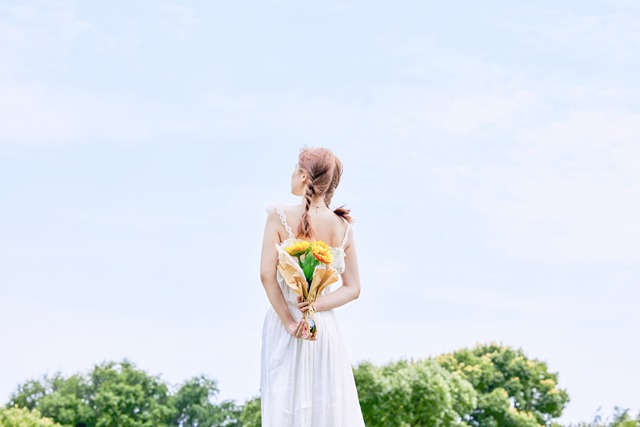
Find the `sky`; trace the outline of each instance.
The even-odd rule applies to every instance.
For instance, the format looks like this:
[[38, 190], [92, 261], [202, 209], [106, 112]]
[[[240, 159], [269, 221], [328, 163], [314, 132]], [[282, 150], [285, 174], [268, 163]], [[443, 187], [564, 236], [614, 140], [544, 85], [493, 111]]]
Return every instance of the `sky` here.
[[506, 2], [502, 1], [249, 1], [245, 2], [173, 1], [27, 1], [4, 1], [0, 6], [0, 201], [0, 403], [5, 402], [20, 383], [45, 374], [87, 372], [98, 362], [126, 360], [174, 385], [201, 373], [218, 380], [219, 398], [243, 401], [259, 394], [261, 329], [269, 304], [259, 279], [260, 247], [268, 205], [300, 203], [289, 191], [291, 173], [301, 147], [328, 146], [341, 160], [345, 169], [332, 205], [351, 208], [362, 283], [361, 298], [337, 311], [351, 360], [382, 364], [404, 358], [424, 358], [492, 341], [522, 349], [527, 356], [546, 362], [571, 397], [561, 421], [590, 421], [599, 409], [606, 416], [617, 406], [640, 412], [640, 314], [637, 303], [640, 297], [640, 4], [632, 0]]

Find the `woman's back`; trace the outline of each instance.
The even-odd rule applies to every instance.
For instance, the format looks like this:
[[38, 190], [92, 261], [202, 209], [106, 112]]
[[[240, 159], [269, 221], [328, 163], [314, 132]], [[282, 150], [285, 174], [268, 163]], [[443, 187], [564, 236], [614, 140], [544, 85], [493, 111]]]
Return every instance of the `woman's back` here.
[[[347, 221], [329, 209], [325, 209], [321, 210], [311, 207], [309, 213], [314, 233], [313, 238], [304, 240], [321, 240], [333, 247], [339, 247], [343, 241], [348, 225]], [[293, 205], [289, 206], [283, 206], [282, 210], [286, 217], [287, 222], [295, 236], [300, 224], [304, 210], [304, 206], [300, 205]], [[290, 237], [286, 234], [286, 230], [282, 230], [282, 237], [281, 242]]]

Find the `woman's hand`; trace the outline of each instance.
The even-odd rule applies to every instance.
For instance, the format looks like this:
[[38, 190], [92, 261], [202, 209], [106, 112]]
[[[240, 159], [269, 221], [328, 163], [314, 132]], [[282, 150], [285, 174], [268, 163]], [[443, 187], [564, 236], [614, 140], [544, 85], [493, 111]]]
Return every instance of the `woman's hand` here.
[[297, 299], [298, 303], [298, 307], [300, 311], [304, 314], [305, 313], [309, 310], [312, 309], [312, 311], [316, 311], [315, 307], [315, 303], [313, 306], [308, 302], [306, 301], [302, 301], [302, 299], [299, 295]]
[[298, 323], [294, 322], [290, 323], [287, 327], [287, 331], [293, 336], [297, 338], [309, 340], [313, 341], [317, 339], [317, 337], [311, 335], [307, 321], [303, 317]]

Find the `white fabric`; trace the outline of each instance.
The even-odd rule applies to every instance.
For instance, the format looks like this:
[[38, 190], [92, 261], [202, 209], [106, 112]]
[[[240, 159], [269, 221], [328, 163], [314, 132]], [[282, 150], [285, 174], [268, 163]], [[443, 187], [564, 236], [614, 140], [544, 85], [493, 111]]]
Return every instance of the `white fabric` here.
[[[316, 341], [303, 340], [292, 336], [283, 325], [271, 306], [266, 315], [263, 328], [261, 364], [261, 387], [262, 427], [357, 427], [364, 426], [352, 369], [333, 310], [317, 312], [315, 317], [318, 330]], [[303, 316], [297, 306], [297, 294], [287, 286], [280, 274], [276, 271], [276, 277], [293, 318], [297, 321]], [[331, 248], [334, 254], [333, 265], [340, 274], [344, 271], [344, 250], [350, 226], [349, 223], [341, 247]], [[285, 228], [289, 234], [289, 238], [280, 244], [287, 246], [295, 238], [288, 225], [282, 210], [278, 208], [278, 213]], [[341, 281], [323, 292], [331, 292], [333, 287], [341, 285]]]

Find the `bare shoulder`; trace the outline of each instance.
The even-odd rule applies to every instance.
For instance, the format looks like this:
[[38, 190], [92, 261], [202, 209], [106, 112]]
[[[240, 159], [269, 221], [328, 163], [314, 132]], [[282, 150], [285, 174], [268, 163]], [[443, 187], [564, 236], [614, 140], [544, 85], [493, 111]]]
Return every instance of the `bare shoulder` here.
[[299, 204], [297, 205], [283, 205], [285, 204], [281, 205], [280, 206], [282, 210], [285, 215], [290, 216], [301, 215], [303, 210], [303, 206]]
[[279, 215], [278, 211], [279, 211], [286, 215], [287, 214], [293, 212], [296, 207], [296, 205], [288, 205], [281, 203], [275, 203], [266, 207], [266, 211], [268, 214], [272, 214]]
[[280, 214], [279, 210], [286, 214], [283, 209], [283, 205], [277, 204], [273, 204], [266, 207], [267, 219], [267, 224], [279, 224], [281, 221]]
[[267, 214], [268, 218], [270, 218], [274, 216], [278, 216], [278, 212], [277, 211], [279, 206], [276, 204], [273, 204], [266, 206], [265, 210]]
[[267, 230], [268, 229], [276, 229], [278, 224], [280, 223], [280, 220], [279, 215], [275, 207], [270, 207], [266, 209], [267, 216], [266, 223]]

